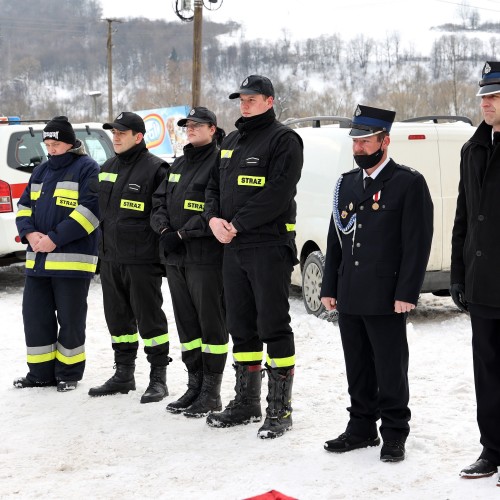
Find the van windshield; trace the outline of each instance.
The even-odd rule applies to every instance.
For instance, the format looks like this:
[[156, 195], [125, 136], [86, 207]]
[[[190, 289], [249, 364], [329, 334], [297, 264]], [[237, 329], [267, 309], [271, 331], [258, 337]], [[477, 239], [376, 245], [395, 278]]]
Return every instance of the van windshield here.
[[[42, 130], [32, 131], [27, 130], [13, 133], [10, 138], [7, 157], [7, 163], [10, 168], [31, 173], [36, 166], [47, 160], [47, 151], [44, 143], [42, 139]], [[84, 145], [86, 152], [101, 166], [106, 160], [114, 155], [111, 141], [104, 131], [96, 129], [81, 130], [75, 129], [76, 136]]]

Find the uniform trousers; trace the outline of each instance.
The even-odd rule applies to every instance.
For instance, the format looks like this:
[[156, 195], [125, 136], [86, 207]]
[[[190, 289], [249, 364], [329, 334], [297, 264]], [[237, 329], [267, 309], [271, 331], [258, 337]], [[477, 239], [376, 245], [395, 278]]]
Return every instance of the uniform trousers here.
[[[268, 361], [275, 362], [278, 367], [284, 368], [291, 367], [294, 363], [295, 348], [293, 332], [290, 325], [289, 306], [289, 290], [294, 260], [292, 250], [286, 245], [280, 246], [266, 246], [247, 248], [233, 248], [228, 246], [224, 247], [223, 275], [227, 320], [227, 326], [233, 342], [233, 352], [235, 360], [245, 360], [242, 364], [258, 364], [261, 360], [252, 357], [252, 353], [262, 353], [264, 342], [267, 346]], [[242, 353], [250, 353], [249, 357], [238, 355]], [[291, 359], [291, 365], [287, 360]]]
[[87, 299], [90, 282], [90, 278], [38, 277], [27, 276], [24, 289], [22, 310], [28, 357], [29, 374], [27, 378], [34, 382], [50, 382], [55, 380], [72, 381], [78, 381], [82, 379], [85, 367], [85, 347], [87, 304]]
[[128, 265], [105, 261], [101, 261], [100, 273], [103, 295], [104, 312], [107, 325], [112, 338], [112, 346], [114, 351], [116, 363], [128, 365], [134, 364], [138, 349], [138, 331], [144, 342], [144, 349], [147, 359], [152, 366], [167, 366], [169, 361], [168, 353], [169, 348], [167, 319], [162, 309], [163, 299], [161, 290], [162, 280], [164, 270], [162, 264], [140, 264]]
[[339, 324], [344, 354], [351, 405], [348, 409], [351, 416], [346, 430], [354, 435], [365, 437], [373, 437], [377, 436], [376, 421], [381, 418], [380, 432], [384, 440], [400, 439], [404, 441], [409, 433], [409, 422], [411, 415], [408, 405], [409, 399], [408, 371], [409, 357], [406, 330], [406, 314], [376, 315], [363, 316], [339, 313]]
[[195, 372], [202, 371], [222, 374], [226, 363], [228, 344], [228, 334], [225, 324], [225, 314], [223, 303], [222, 266], [190, 264], [186, 266], [166, 265], [167, 276], [178, 334], [182, 347], [182, 359], [189, 372]]
[[471, 313], [473, 361], [475, 387], [477, 406], [477, 418], [480, 434], [480, 441], [483, 446], [481, 457], [488, 460], [496, 465], [500, 466], [500, 319], [479, 316]]

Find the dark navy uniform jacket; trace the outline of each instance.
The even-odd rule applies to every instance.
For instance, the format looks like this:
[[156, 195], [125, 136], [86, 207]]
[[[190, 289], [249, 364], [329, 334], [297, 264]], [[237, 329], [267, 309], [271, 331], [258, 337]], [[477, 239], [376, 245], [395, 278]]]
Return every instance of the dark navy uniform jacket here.
[[[367, 190], [363, 191], [362, 170], [356, 169], [344, 174], [339, 191], [336, 217], [332, 217], [329, 230], [325, 268], [321, 296], [336, 298], [338, 312], [356, 315], [382, 315], [394, 313], [394, 300], [416, 304], [422, 285], [430, 252], [433, 230], [433, 203], [424, 177], [415, 170], [397, 164], [391, 159], [373, 181]], [[341, 246], [335, 227], [335, 218], [345, 226], [355, 215], [354, 230], [348, 234], [340, 233], [342, 241]]]

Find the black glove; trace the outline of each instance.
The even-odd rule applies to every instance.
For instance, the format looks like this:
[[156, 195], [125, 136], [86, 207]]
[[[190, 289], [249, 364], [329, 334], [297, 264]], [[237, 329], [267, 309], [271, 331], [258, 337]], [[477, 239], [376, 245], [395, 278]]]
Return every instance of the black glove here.
[[455, 283], [457, 284], [452, 284], [449, 291], [453, 301], [460, 310], [464, 312], [468, 312], [468, 307], [467, 303], [465, 299], [465, 284]]
[[181, 245], [182, 241], [181, 237], [178, 235], [177, 231], [164, 231], [160, 236], [160, 244], [162, 247], [165, 255], [171, 253]]

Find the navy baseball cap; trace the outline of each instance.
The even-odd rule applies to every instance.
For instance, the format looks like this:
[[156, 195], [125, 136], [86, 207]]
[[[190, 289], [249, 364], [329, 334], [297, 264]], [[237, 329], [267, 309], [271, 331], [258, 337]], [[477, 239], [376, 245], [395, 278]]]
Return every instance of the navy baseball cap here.
[[349, 135], [355, 137], [368, 137], [383, 132], [390, 132], [396, 113], [397, 112], [371, 107], [362, 105], [358, 105], [351, 123], [351, 130]]
[[485, 63], [482, 72], [482, 78], [479, 82], [480, 88], [476, 96], [480, 96], [494, 94], [500, 92], [500, 62], [493, 61], [489, 61]]
[[191, 121], [201, 123], [209, 123], [217, 126], [217, 120], [216, 115], [205, 107], [201, 107], [196, 107], [191, 110], [186, 118], [180, 119], [177, 123], [177, 125], [182, 127], [185, 126], [188, 120]]
[[261, 94], [266, 96], [270, 96], [274, 97], [274, 88], [272, 83], [269, 78], [259, 75], [250, 75], [242, 82], [239, 89], [235, 92], [229, 95], [229, 99], [235, 99], [240, 97], [240, 94]]
[[130, 130], [144, 134], [146, 133], [146, 130], [144, 120], [138, 114], [131, 112], [122, 112], [115, 118], [114, 122], [108, 123], [104, 123], [102, 127], [104, 129], [116, 129], [122, 131]]

